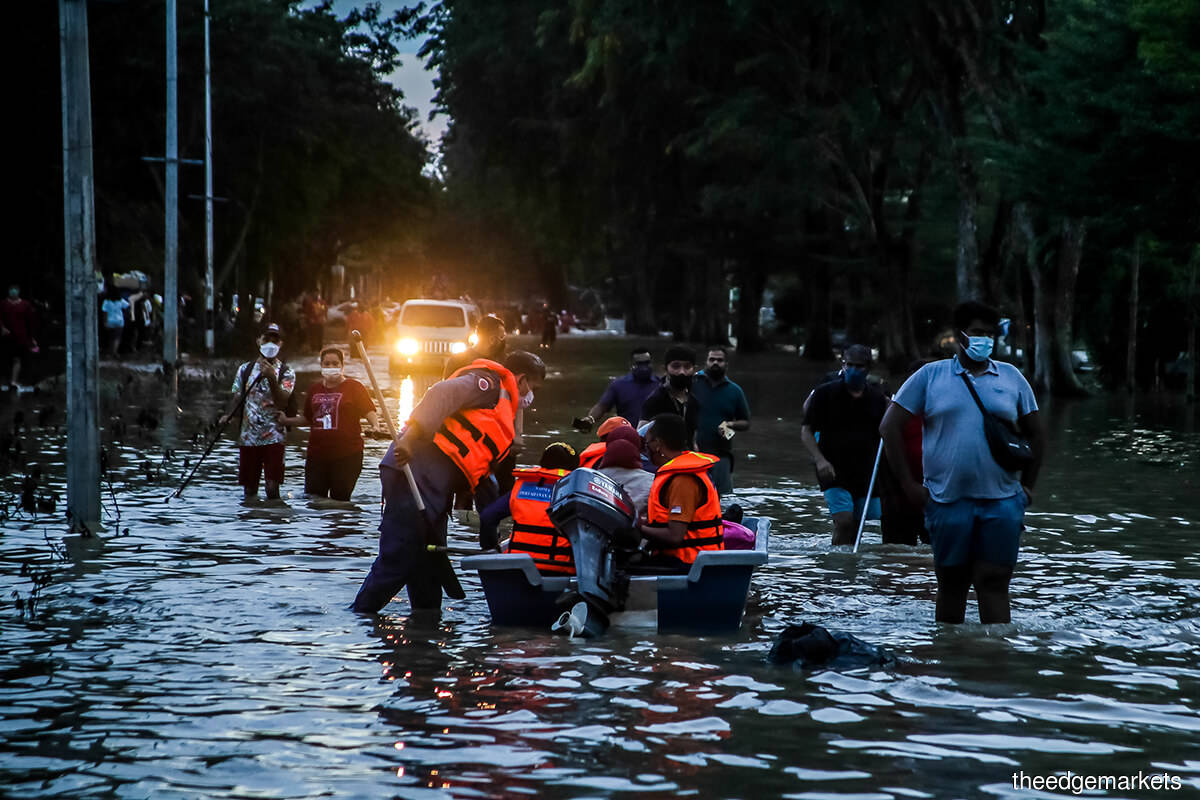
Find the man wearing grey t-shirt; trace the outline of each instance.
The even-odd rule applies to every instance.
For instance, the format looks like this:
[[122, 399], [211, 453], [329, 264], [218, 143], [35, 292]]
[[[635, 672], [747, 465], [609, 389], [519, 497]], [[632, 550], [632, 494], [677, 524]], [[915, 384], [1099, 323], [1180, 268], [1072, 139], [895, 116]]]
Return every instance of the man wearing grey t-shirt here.
[[[953, 311], [958, 353], [954, 358], [925, 365], [902, 385], [879, 426], [889, 463], [907, 497], [924, 511], [933, 549], [937, 584], [936, 620], [951, 623], [963, 623], [969, 589], [975, 585], [981, 623], [1010, 622], [1009, 584], [1016, 564], [1024, 512], [1031, 501], [1042, 457], [1043, 439], [1036, 400], [1027, 381], [1014, 366], [990, 358], [1000, 314], [982, 303], [967, 301]], [[970, 381], [987, 411], [1017, 427], [1032, 445], [1033, 461], [1019, 473], [1003, 469], [992, 456], [984, 432], [983, 416], [963, 378]], [[924, 486], [909, 473], [901, 431], [912, 415], [922, 417]]]

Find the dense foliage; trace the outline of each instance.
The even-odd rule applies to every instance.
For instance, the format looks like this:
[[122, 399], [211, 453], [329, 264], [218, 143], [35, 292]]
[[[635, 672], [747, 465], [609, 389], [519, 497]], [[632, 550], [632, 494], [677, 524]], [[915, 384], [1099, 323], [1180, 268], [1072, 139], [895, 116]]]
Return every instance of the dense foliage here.
[[[212, 5], [217, 194], [229, 199], [218, 210], [217, 273], [222, 288], [259, 288], [270, 275], [282, 297], [312, 286], [329, 265], [353, 255], [412, 285], [438, 271], [475, 295], [568, 302], [569, 286], [598, 288], [633, 332], [669, 329], [694, 340], [723, 339], [731, 328], [744, 349], [760, 346], [759, 308], [772, 303], [783, 335], [800, 337], [810, 358], [829, 358], [838, 329], [902, 364], [930, 350], [955, 300], [974, 296], [1000, 305], [1039, 388], [1078, 391], [1071, 350], [1087, 345], [1115, 383], [1133, 369], [1146, 382], [1195, 341], [1200, 160], [1191, 153], [1200, 123], [1200, 4], [1186, 0], [652, 0], [441, 0], [386, 14], [370, 4], [344, 18], [312, 0], [220, 0]], [[163, 1], [109, 0], [90, 4], [99, 260], [105, 271], [161, 271], [162, 168], [140, 158], [161, 153], [163, 137]], [[57, 48], [34, 48], [18, 102], [33, 132], [16, 181], [28, 219], [16, 241], [16, 261], [33, 266], [33, 280], [56, 281], [62, 250]], [[421, 173], [428, 155], [398, 92], [387, 82], [401, 34], [424, 40], [423, 58], [439, 71], [437, 103], [451, 121], [434, 180]], [[203, 146], [201, 3], [180, 2], [181, 155], [197, 158]], [[183, 286], [198, 295], [203, 256], [201, 203], [183, 199]], [[22, 26], [49, 44], [55, 31], [55, 3], [33, 3], [18, 8]], [[184, 195], [203, 193], [200, 167], [182, 168]]]
[[551, 295], [570, 283], [609, 284], [625, 306], [630, 330], [670, 328], [693, 339], [723, 337], [730, 285], [741, 293], [734, 328], [742, 347], [757, 345], [758, 309], [769, 285], [782, 321], [803, 328], [809, 356], [827, 358], [836, 326], [902, 362], [925, 351], [954, 300], [975, 296], [999, 304], [1014, 321], [1015, 344], [1031, 354], [1027, 369], [1043, 389], [1077, 391], [1070, 351], [1085, 341], [1119, 374], [1125, 363], [1132, 260], [1140, 262], [1142, 362], [1163, 361], [1184, 349], [1186, 322], [1195, 318], [1195, 290], [1186, 288], [1196, 262], [1200, 161], [1189, 153], [1200, 107], [1200, 6], [1179, 0], [903, 0], [881, 3], [858, 0], [657, 0], [511, 0], [447, 0], [418, 8], [414, 34], [429, 37], [425, 53], [440, 72], [438, 103], [453, 121], [443, 147], [447, 194], [461, 221], [472, 220], [515, 259], [504, 265], [528, 279], [533, 271]]
[[[417, 258], [404, 260], [404, 252], [419, 249], [412, 230], [428, 217], [434, 186], [422, 173], [429, 154], [415, 131], [415, 112], [403, 106], [401, 94], [384, 78], [396, 68], [400, 21], [369, 7], [340, 18], [329, 5], [295, 0], [214, 0], [211, 5], [214, 194], [224, 200], [215, 207], [215, 269], [219, 291], [262, 292], [269, 277], [279, 298], [313, 286], [351, 247], [362, 255], [391, 254], [396, 268], [419, 272]], [[163, 155], [165, 119], [165, 3], [160, 0], [89, 2], [89, 38], [98, 266], [106, 274], [142, 269], [161, 287], [163, 234], [163, 165], [141, 160]], [[61, 134], [56, 2], [37, 2], [14, 9], [41, 46], [32, 50], [24, 118], [32, 122], [28, 180], [20, 183], [30, 218], [27, 237], [17, 241], [18, 259], [44, 268], [24, 277], [27, 294], [53, 296], [61, 274], [62, 242]], [[184, 0], [178, 3], [179, 144], [181, 158], [204, 158], [204, 98], [203, 3]], [[185, 164], [180, 167], [181, 290], [201, 297], [204, 265], [204, 167]]]

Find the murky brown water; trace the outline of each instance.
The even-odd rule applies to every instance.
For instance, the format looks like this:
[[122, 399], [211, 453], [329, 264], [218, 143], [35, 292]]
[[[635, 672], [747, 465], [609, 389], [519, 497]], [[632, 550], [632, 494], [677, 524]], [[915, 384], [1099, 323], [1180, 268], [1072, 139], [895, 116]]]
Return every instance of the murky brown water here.
[[[634, 631], [574, 642], [541, 631], [492, 629], [476, 577], [463, 575], [469, 599], [447, 604], [440, 619], [410, 615], [403, 596], [374, 621], [347, 608], [374, 554], [380, 489], [372, 468], [384, 445], [370, 441], [354, 509], [310, 509], [302, 497], [303, 436], [288, 447], [290, 509], [240, 507], [232, 442], [223, 442], [181, 501], [162, 502], [200, 448], [186, 442], [218, 400], [213, 390], [186, 383], [182, 415], [141, 436], [132, 420], [154, 383], [127, 392], [129, 429], [113, 450], [113, 485], [122, 520], [102, 543], [69, 539], [64, 561], [51, 550], [64, 537], [58, 517], [21, 515], [4, 523], [0, 547], [0, 786], [12, 797], [406, 797], [616, 796], [863, 798], [1013, 796], [1012, 773], [1107, 775], [1170, 772], [1185, 781], [1181, 796], [1200, 788], [1200, 462], [1194, 412], [1173, 398], [1095, 398], [1046, 408], [1053, 442], [1014, 584], [1014, 624], [995, 628], [935, 626], [929, 548], [883, 547], [870, 526], [860, 555], [830, 551], [824, 509], [799, 439], [799, 406], [816, 373], [784, 355], [734, 360], [730, 375], [745, 387], [755, 414], [753, 431], [739, 437], [738, 497], [750, 512], [773, 519], [772, 561], [757, 573], [743, 631], [732, 637], [695, 639]], [[557, 437], [582, 442], [568, 427], [625, 363], [630, 341], [565, 338], [550, 358], [553, 374], [528, 421], [532, 451]], [[762, 656], [783, 624], [801, 619], [848, 631], [895, 650], [902, 663], [891, 671], [800, 674], [765, 664]], [[64, 438], [34, 425], [22, 438], [61, 491]], [[17, 612], [12, 593], [30, 595], [22, 563], [53, 573], [34, 616]], [[403, 403], [419, 397], [426, 384], [396, 381], [388, 392]], [[452, 524], [454, 543], [473, 547], [474, 535]], [[20, 398], [31, 423], [45, 399]], [[1141, 797], [1162, 794], [1136, 789], [1106, 796]], [[162, 462], [163, 445], [179, 449], [174, 460]], [[20, 476], [8, 475], [0, 487], [16, 490]]]

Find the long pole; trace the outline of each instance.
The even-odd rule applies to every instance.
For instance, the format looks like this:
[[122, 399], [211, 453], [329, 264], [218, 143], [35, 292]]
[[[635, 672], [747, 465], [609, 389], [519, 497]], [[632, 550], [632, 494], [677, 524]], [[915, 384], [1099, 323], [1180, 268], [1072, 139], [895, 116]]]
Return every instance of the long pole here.
[[214, 331], [214, 270], [213, 191], [212, 150], [211, 56], [209, 0], [204, 1], [205, 81], [205, 215], [206, 243], [205, 256], [206, 260], [204, 312], [205, 316], [205, 349], [209, 356], [213, 355], [215, 350]]
[[166, 119], [165, 164], [165, 235], [164, 258], [164, 334], [163, 349], [164, 373], [173, 380], [178, 359], [178, 170], [177, 75], [177, 0], [166, 0]]
[[95, 241], [89, 57], [86, 0], [59, 0], [61, 89], [62, 97], [66, 343], [68, 443], [67, 456], [67, 498], [72, 530], [96, 532], [100, 527], [101, 503], [98, 364], [99, 353], [95, 264]]
[[[394, 442], [398, 442], [400, 438], [390, 414], [387, 408], [384, 396], [377, 381], [368, 355], [362, 340], [361, 333], [357, 330], [352, 330], [351, 337], [353, 344], [366, 369], [369, 379], [379, 401], [383, 418], [390, 434]], [[425, 510], [425, 505], [410, 467], [406, 462], [402, 468], [410, 487], [414, 502], [420, 512]]]
[[870, 506], [873, 489], [875, 483], [883, 449], [883, 441], [881, 437], [877, 450], [866, 496], [863, 511], [860, 519], [853, 552], [857, 553], [863, 532], [866, 519]]
[[215, 445], [220, 438], [228, 424], [235, 415], [239, 415], [243, 410], [248, 394], [264, 377], [261, 373], [252, 383], [243, 390], [240, 398], [234, 409], [224, 416], [224, 421], [220, 422], [216, 430], [206, 446], [200, 458], [175, 492], [168, 495], [163, 501], [168, 501], [173, 498], [179, 498]]
[[1134, 252], [1131, 265], [1131, 286], [1129, 300], [1129, 316], [1126, 361], [1126, 376], [1125, 380], [1127, 392], [1133, 393], [1136, 388], [1136, 362], [1139, 291], [1140, 265], [1140, 238], [1135, 238], [1134, 247]]

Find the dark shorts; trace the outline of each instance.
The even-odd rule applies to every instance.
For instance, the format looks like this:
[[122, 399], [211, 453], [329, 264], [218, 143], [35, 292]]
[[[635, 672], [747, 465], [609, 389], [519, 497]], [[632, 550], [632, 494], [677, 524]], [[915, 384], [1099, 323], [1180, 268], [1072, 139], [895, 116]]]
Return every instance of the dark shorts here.
[[1016, 565], [1026, 502], [1025, 492], [1021, 491], [1011, 497], [996, 500], [964, 498], [950, 503], [942, 503], [930, 500], [925, 509], [925, 521], [931, 540], [935, 566], [960, 566], [979, 561], [1002, 565]]
[[305, 470], [305, 491], [309, 496], [324, 497], [348, 502], [362, 470], [363, 455], [362, 451], [339, 458], [313, 458], [310, 454], [306, 461]]
[[260, 475], [265, 472], [266, 480], [282, 484], [284, 477], [284, 454], [285, 444], [281, 442], [275, 444], [259, 446], [239, 446], [239, 484], [249, 493], [257, 493]]

